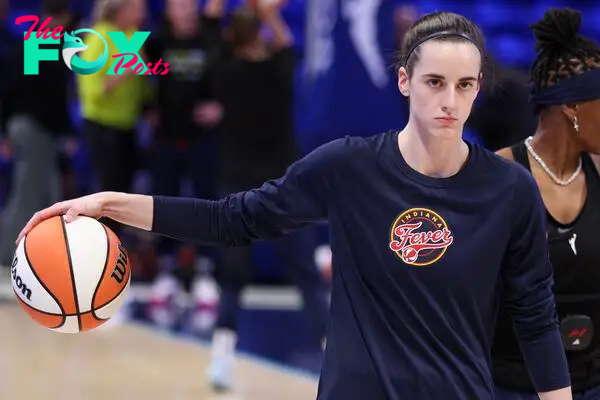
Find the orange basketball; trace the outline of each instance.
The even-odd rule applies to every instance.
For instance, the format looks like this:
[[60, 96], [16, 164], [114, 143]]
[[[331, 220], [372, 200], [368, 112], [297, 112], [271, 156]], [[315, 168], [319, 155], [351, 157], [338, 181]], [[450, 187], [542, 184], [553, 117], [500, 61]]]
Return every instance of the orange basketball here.
[[92, 330], [110, 319], [119, 309], [126, 295], [130, 284], [131, 272], [127, 252], [116, 235], [107, 227], [95, 219], [82, 216], [67, 224], [62, 217], [57, 216], [44, 221], [35, 227], [17, 246], [11, 269], [12, 285], [18, 301], [24, 310], [39, 324], [51, 330], [64, 333], [75, 333]]

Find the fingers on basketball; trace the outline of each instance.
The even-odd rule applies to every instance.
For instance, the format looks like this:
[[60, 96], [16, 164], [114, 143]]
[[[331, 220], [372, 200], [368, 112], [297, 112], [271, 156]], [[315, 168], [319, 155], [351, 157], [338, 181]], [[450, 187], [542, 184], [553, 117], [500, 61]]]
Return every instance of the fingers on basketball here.
[[16, 240], [17, 245], [32, 229], [43, 221], [50, 218], [54, 216], [61, 215], [68, 210], [70, 206], [69, 202], [59, 202], [43, 210], [36, 212], [27, 223], [22, 230], [18, 236]]

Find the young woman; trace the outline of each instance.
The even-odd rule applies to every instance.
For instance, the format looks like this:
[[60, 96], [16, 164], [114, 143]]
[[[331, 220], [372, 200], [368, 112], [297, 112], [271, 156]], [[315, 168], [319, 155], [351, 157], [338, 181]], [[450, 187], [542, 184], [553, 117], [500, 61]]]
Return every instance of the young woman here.
[[34, 215], [21, 234], [18, 241], [43, 219], [64, 213], [67, 222], [79, 214], [108, 217], [132, 226], [183, 240], [236, 247], [280, 236], [318, 220], [329, 220], [334, 271], [328, 340], [319, 385], [319, 399], [491, 399], [495, 395], [489, 356], [501, 290], [509, 303], [532, 380], [542, 400], [572, 399], [568, 369], [557, 324], [546, 238], [544, 207], [533, 177], [518, 165], [462, 140], [462, 130], [478, 92], [482, 76], [484, 41], [481, 30], [465, 17], [450, 13], [433, 13], [417, 21], [406, 36], [398, 77], [399, 91], [410, 99], [410, 119], [402, 131], [385, 133], [366, 138], [348, 137], [329, 142], [290, 166], [284, 176], [251, 190], [235, 193], [217, 201], [103, 192], [57, 204]]
[[[568, 9], [549, 10], [542, 19], [532, 26], [537, 42], [536, 49], [539, 53], [531, 71], [534, 88], [532, 99], [539, 112], [538, 126], [533, 136], [509, 148], [500, 150], [499, 154], [521, 164], [530, 171], [539, 186], [546, 209], [550, 258], [554, 269], [556, 302], [562, 335], [567, 354], [575, 399], [600, 399], [600, 335], [593, 332], [600, 322], [600, 252], [596, 230], [600, 222], [600, 178], [598, 167], [590, 153], [600, 154], [600, 46], [579, 34], [581, 13]], [[493, 349], [493, 356], [498, 400], [536, 400], [535, 390], [527, 375], [524, 360], [513, 332], [508, 310], [502, 307]]]

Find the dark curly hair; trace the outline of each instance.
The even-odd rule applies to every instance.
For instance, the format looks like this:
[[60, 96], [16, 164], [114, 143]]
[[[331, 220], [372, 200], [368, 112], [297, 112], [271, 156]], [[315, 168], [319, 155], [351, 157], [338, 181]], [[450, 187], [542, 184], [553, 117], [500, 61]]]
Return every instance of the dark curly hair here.
[[536, 41], [535, 50], [538, 54], [531, 68], [531, 81], [536, 92], [554, 84], [563, 79], [578, 75], [600, 66], [600, 48], [596, 42], [579, 34], [582, 20], [581, 12], [568, 8], [550, 8], [541, 20], [531, 25]]

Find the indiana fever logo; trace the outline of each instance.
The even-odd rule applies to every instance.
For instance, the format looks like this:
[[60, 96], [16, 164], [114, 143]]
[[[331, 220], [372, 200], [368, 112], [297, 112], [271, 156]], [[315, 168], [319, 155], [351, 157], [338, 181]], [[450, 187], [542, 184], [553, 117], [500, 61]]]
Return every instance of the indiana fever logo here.
[[446, 223], [438, 214], [430, 210], [422, 208], [414, 208], [403, 212], [394, 222], [390, 234], [390, 239], [389, 248], [405, 263], [414, 266], [427, 266], [432, 264], [439, 260], [444, 254], [449, 246], [453, 243], [453, 236]]

